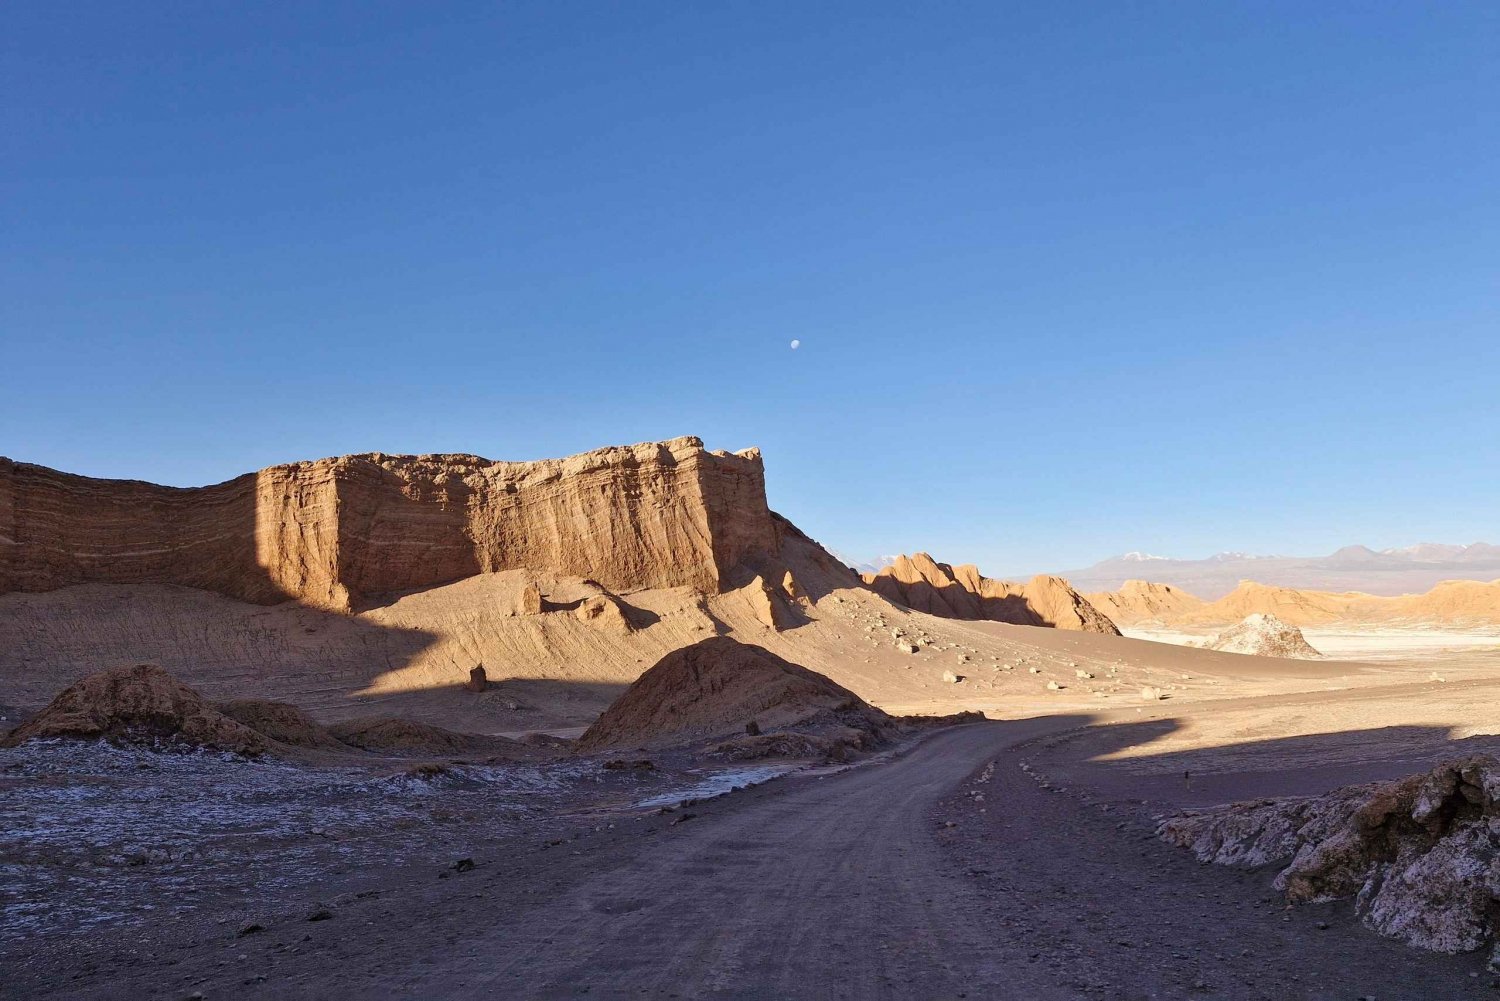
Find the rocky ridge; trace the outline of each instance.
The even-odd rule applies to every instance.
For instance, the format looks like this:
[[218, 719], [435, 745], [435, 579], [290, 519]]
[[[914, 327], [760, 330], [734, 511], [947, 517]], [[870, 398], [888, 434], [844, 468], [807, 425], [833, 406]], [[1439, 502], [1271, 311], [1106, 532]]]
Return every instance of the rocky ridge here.
[[919, 552], [909, 556], [902, 555], [876, 573], [861, 576], [866, 584], [884, 597], [918, 611], [953, 619], [1001, 621], [1021, 625], [1048, 626], [1061, 629], [1119, 635], [1114, 623], [1060, 577], [1038, 576], [1024, 584], [985, 578], [972, 563], [956, 567], [935, 561], [928, 553]]

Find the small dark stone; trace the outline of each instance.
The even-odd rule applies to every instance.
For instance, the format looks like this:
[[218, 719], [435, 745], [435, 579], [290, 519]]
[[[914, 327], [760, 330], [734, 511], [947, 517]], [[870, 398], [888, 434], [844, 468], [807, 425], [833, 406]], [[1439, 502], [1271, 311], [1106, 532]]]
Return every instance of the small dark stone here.
[[455, 862], [451, 868], [455, 871], [461, 873], [473, 870], [476, 866], [474, 859], [465, 857]]
[[320, 907], [312, 912], [308, 917], [306, 921], [313, 922], [327, 920], [334, 918], [333, 912], [326, 908]]
[[239, 928], [237, 936], [241, 937], [260, 932], [265, 930], [262, 924], [255, 922], [250, 922]]

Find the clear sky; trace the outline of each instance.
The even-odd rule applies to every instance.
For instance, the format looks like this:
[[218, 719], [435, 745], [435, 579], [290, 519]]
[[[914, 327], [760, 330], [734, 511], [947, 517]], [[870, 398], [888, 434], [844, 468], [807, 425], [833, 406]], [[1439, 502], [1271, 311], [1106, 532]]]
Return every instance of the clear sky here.
[[1076, 567], [1125, 549], [1198, 557], [1220, 549], [1297, 553], [1500, 537], [1500, 5], [1485, 3], [506, 3], [466, 4], [10, 3], [0, 17], [0, 453], [81, 473], [200, 485], [277, 462], [359, 451], [463, 451], [516, 460], [695, 433], [712, 447], [764, 449], [772, 506], [853, 558], [920, 548], [997, 573]]

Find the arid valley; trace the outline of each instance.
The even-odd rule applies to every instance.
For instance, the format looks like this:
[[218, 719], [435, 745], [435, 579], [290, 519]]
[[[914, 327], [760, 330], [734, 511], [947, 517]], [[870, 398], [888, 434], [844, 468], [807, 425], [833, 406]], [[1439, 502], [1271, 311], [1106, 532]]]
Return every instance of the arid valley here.
[[1496, 883], [1485, 871], [1499, 814], [1500, 582], [1445, 585], [1433, 598], [1373, 599], [1247, 585], [1215, 603], [1144, 581], [1085, 598], [1058, 577], [1008, 584], [918, 553], [861, 576], [766, 506], [760, 453], [716, 453], [684, 438], [536, 463], [493, 463], [470, 456], [358, 456], [281, 466], [201, 490], [86, 479], [23, 463], [0, 463], [5, 546], [0, 571], [0, 699], [11, 734], [1, 755], [5, 996], [39, 998], [635, 997], [1466, 998], [1491, 989]]
[[0, 15], [0, 1001], [1500, 1001], [1500, 115], [1500, 6], [1493, 2], [716, 2], [180, 3], [8, 0]]

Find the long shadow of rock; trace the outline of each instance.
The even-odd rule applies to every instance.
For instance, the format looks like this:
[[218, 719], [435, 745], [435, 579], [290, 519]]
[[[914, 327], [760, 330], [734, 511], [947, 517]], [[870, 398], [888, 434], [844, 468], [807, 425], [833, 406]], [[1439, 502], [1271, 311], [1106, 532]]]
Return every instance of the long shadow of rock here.
[[1037, 763], [1044, 772], [1094, 788], [1111, 799], [1136, 799], [1177, 807], [1196, 807], [1263, 797], [1318, 794], [1345, 785], [1393, 779], [1428, 769], [1434, 762], [1480, 752], [1500, 753], [1500, 735], [1456, 737], [1452, 727], [1437, 725], [1403, 725], [1263, 738], [1203, 747], [1171, 747], [1173, 741], [1182, 739], [1187, 724], [1181, 719], [1166, 718], [1088, 727], [1038, 744]]

